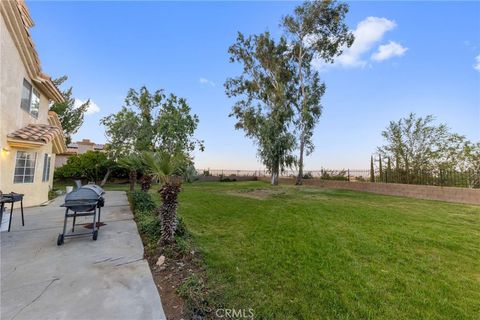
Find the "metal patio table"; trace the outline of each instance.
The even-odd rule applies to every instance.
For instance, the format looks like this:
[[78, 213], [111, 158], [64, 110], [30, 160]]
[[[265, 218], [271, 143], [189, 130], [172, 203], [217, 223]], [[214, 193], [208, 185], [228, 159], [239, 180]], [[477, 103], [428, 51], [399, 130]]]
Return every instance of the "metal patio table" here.
[[20, 194], [12, 192], [12, 193], [7, 194], [3, 194], [0, 198], [0, 223], [3, 219], [3, 213], [5, 208], [5, 204], [11, 203], [10, 213], [10, 217], [9, 221], [8, 232], [10, 232], [11, 226], [11, 222], [13, 218], [13, 211], [14, 203], [16, 202], [20, 202], [21, 213], [22, 221], [22, 226], [26, 225], [25, 224], [24, 221], [23, 200], [24, 194]]

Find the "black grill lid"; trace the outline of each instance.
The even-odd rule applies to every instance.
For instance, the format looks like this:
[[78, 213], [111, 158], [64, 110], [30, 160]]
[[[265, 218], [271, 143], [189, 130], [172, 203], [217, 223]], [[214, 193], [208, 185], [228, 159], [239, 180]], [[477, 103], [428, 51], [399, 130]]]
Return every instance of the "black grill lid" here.
[[86, 185], [79, 188], [78, 189], [67, 194], [65, 198], [65, 202], [76, 201], [97, 201], [104, 193], [103, 189], [98, 186], [94, 185]]

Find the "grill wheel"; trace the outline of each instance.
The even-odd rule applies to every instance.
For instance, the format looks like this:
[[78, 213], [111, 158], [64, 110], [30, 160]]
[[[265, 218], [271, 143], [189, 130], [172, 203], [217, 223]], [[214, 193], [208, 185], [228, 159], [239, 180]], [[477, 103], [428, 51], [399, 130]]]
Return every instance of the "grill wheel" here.
[[59, 234], [59, 235], [57, 239], [57, 245], [60, 246], [64, 243], [64, 238], [63, 234]]

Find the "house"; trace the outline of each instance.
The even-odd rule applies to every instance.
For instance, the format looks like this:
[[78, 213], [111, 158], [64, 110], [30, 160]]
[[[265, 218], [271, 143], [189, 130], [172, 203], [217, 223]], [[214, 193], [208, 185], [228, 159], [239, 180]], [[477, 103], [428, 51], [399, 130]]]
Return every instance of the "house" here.
[[25, 194], [24, 205], [29, 206], [38, 205], [48, 200], [48, 193], [52, 185], [55, 155], [66, 151], [65, 141], [61, 125], [56, 114], [49, 111], [49, 105], [52, 101], [59, 102], [63, 101], [63, 97], [50, 78], [42, 72], [38, 55], [28, 30], [34, 25], [24, 0], [15, 1], [0, 1], [0, 100], [0, 190], [5, 193], [14, 192]]
[[84, 154], [88, 151], [98, 151], [103, 152], [105, 148], [105, 145], [99, 144], [93, 142], [88, 139], [82, 139], [82, 140], [68, 145], [65, 153], [59, 154], [56, 155], [55, 164], [55, 168], [61, 167], [67, 162], [68, 158], [74, 155]]

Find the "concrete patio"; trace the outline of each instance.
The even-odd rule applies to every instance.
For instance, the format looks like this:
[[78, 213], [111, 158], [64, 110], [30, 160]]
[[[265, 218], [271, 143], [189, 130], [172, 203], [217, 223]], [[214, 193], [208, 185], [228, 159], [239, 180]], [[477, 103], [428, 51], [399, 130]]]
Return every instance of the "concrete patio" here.
[[[99, 230], [98, 241], [93, 241], [91, 237], [67, 238], [64, 245], [58, 247], [56, 242], [63, 225], [64, 209], [58, 206], [63, 202], [63, 196], [44, 207], [25, 208], [25, 226], [21, 227], [21, 220], [19, 212], [14, 211], [11, 233], [1, 232], [1, 319], [165, 319], [159, 295], [151, 274], [147, 261], [143, 258], [143, 246], [124, 192], [112, 192], [106, 193], [106, 204], [102, 211], [102, 221], [107, 224]], [[92, 217], [83, 217], [77, 220], [77, 224], [90, 222]], [[74, 231], [84, 232], [88, 229], [78, 225]]]

